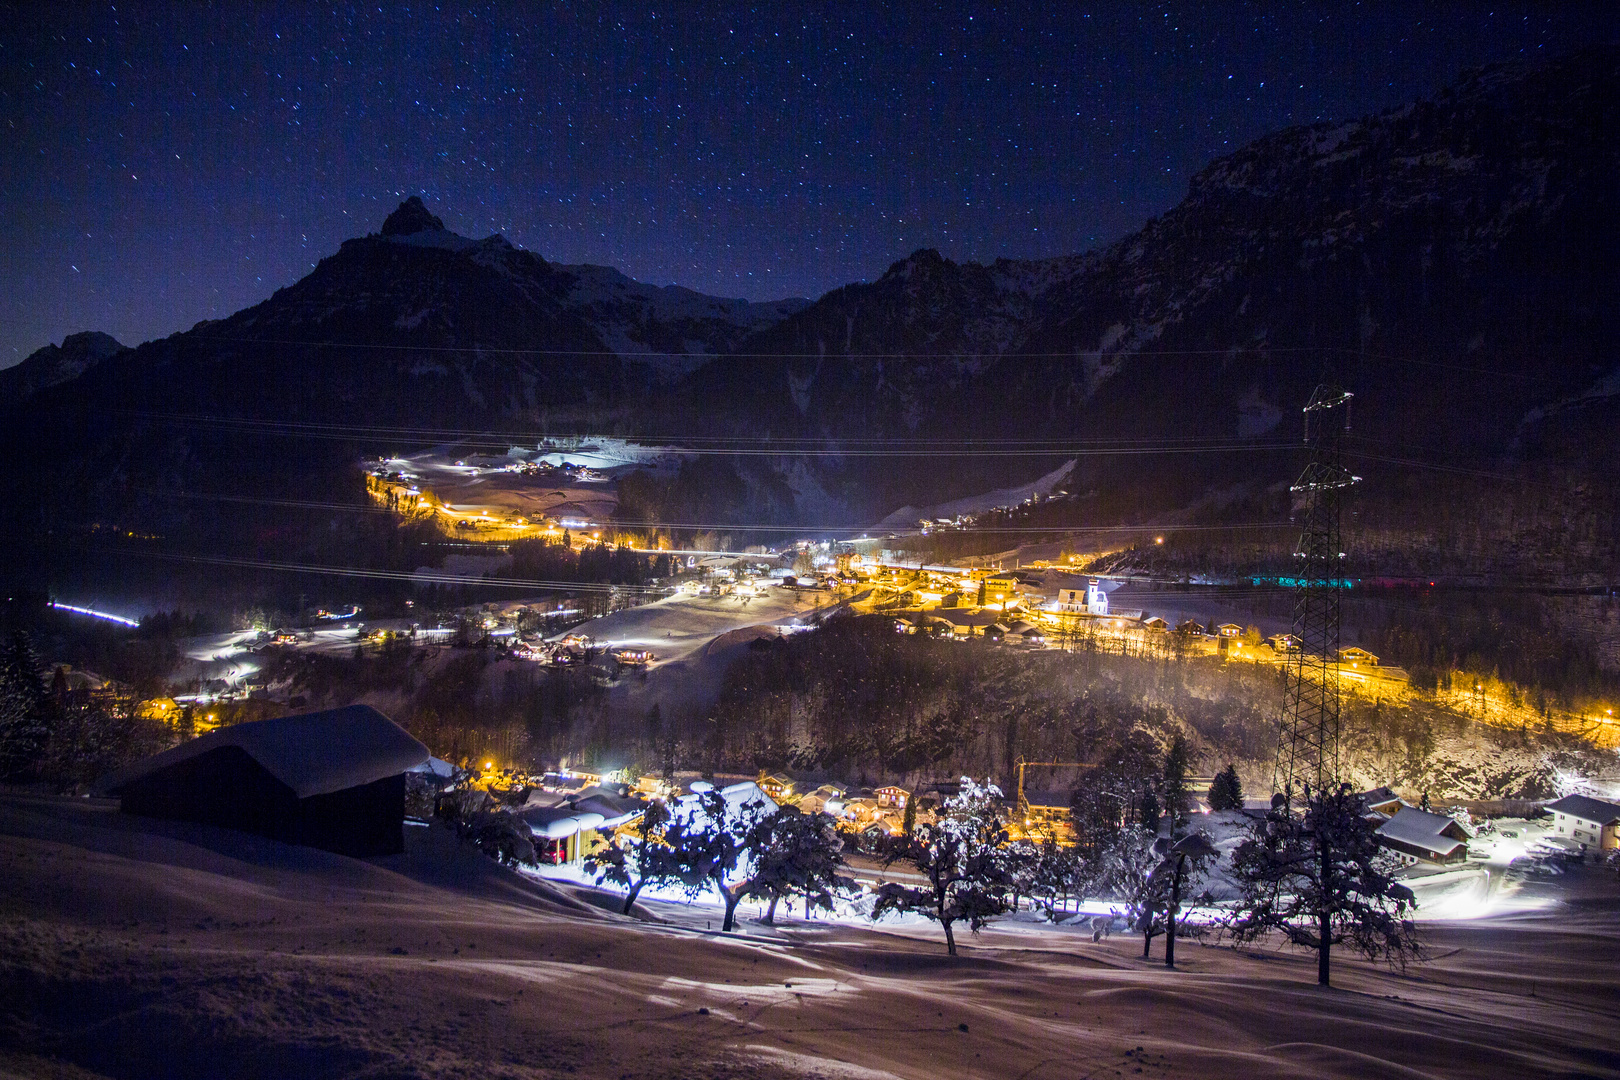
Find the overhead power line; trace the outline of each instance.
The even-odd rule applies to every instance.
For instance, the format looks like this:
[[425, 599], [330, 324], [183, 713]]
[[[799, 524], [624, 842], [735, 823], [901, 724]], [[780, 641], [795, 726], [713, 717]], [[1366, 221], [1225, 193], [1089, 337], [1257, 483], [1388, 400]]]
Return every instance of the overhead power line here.
[[198, 340], [233, 344], [266, 345], [401, 352], [427, 352], [554, 357], [609, 358], [630, 361], [663, 359], [683, 361], [801, 359], [834, 362], [841, 360], [942, 359], [1066, 359], [1108, 356], [1205, 356], [1326, 354], [1422, 366], [1502, 378], [1534, 379], [1536, 375], [1397, 356], [1342, 346], [1274, 346], [1264, 343], [1200, 349], [1125, 349], [1007, 350], [1002, 351], [946, 350], [834, 352], [744, 352], [702, 353], [655, 351], [628, 353], [611, 350], [566, 349], [472, 345], [426, 345], [296, 339], [211, 336]]
[[644, 594], [667, 591], [659, 587], [587, 582], [486, 577], [455, 574], [435, 570], [407, 571], [322, 565], [273, 560], [163, 552], [130, 548], [118, 553], [175, 562], [271, 571], [406, 582], [410, 583], [492, 587], [529, 590], [587, 592], [628, 592]]
[[[978, 525], [941, 527], [937, 534], [967, 533], [978, 534], [1175, 533], [1291, 528], [1293, 523], [1285, 522], [1244, 522], [1216, 524], [1158, 525], [1149, 524], [1121, 525], [982, 526]], [[882, 534], [896, 530], [872, 524], [861, 525], [694, 522], [611, 519], [593, 523], [593, 527], [652, 530], [747, 531], [783, 533], [857, 532]], [[290, 508], [391, 515], [400, 513], [383, 506], [310, 500], [280, 499], [218, 493], [133, 489], [138, 493], [158, 497]], [[913, 526], [902, 535], [920, 535]]]
[[[564, 439], [600, 439], [630, 443], [652, 453], [686, 456], [691, 455], [798, 457], [1074, 457], [1225, 453], [1294, 449], [1294, 442], [1239, 439], [1140, 440], [840, 439], [813, 438], [727, 437], [683, 437], [676, 441], [647, 435], [563, 435], [532, 431], [525, 432], [335, 424], [189, 414], [141, 413], [129, 415], [161, 422], [235, 428], [260, 434], [345, 441], [407, 441], [506, 448], [521, 443]], [[550, 453], [588, 455], [590, 450], [557, 448]]]

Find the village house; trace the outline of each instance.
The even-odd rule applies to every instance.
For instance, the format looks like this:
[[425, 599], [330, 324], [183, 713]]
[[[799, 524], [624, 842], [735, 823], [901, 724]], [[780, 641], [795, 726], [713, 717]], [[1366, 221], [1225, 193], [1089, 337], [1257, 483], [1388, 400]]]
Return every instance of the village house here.
[[760, 789], [774, 801], [779, 802], [792, 795], [794, 781], [790, 777], [783, 775], [764, 775], [757, 782]]
[[1385, 818], [1392, 817], [1405, 803], [1390, 788], [1384, 786], [1360, 793], [1357, 797], [1368, 811]]
[[1233, 639], [1241, 637], [1244, 628], [1239, 624], [1231, 623], [1222, 623], [1217, 626], [1216, 630], [1219, 637]]
[[1583, 795], [1569, 795], [1546, 805], [1546, 809], [1553, 815], [1553, 830], [1555, 834], [1580, 845], [1583, 851], [1592, 850], [1600, 852], [1613, 850], [1620, 846], [1620, 805]]
[[835, 817], [840, 816], [843, 806], [844, 789], [832, 784], [824, 784], [803, 797], [799, 803], [800, 809], [807, 813], [826, 813]]
[[627, 785], [592, 785], [568, 795], [534, 791], [517, 815], [530, 827], [538, 859], [551, 865], [576, 864], [603, 844], [613, 831], [640, 816], [649, 804]]
[[988, 605], [1003, 605], [1017, 600], [1019, 593], [1019, 582], [1015, 576], [1009, 573], [993, 575], [983, 581], [980, 594], [981, 602]]
[[1338, 654], [1340, 663], [1349, 665], [1353, 667], [1376, 667], [1379, 662], [1379, 657], [1358, 646], [1351, 646], [1340, 649]]
[[876, 789], [874, 793], [879, 808], [903, 810], [910, 796], [910, 792], [897, 786], [884, 786]]
[[991, 626], [998, 622], [997, 612], [986, 610], [975, 610], [963, 608], [942, 608], [932, 613], [933, 617], [948, 625], [953, 636], [962, 639], [982, 634]]
[[1450, 817], [1403, 805], [1375, 831], [1381, 845], [1399, 854], [1406, 862], [1425, 862], [1444, 865], [1462, 861], [1467, 858], [1467, 842], [1471, 837], [1466, 828]]
[[1044, 644], [1044, 634], [1042, 630], [1029, 622], [1022, 620], [1016, 620], [1009, 624], [1005, 636], [1010, 642], [1030, 647], [1039, 647]]

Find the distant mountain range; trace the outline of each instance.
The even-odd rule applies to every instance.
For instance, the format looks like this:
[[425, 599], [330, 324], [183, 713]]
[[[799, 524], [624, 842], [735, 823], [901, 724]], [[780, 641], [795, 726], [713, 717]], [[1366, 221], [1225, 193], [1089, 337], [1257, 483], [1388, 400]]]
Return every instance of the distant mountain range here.
[[[1085, 455], [1068, 488], [1095, 497], [1088, 519], [1101, 522], [1183, 508], [1234, 490], [1274, 487], [1297, 467], [1286, 452], [1252, 448], [1298, 440], [1300, 406], [1326, 372], [1356, 392], [1353, 450], [1368, 473], [1416, 462], [1452, 478], [1556, 458], [1600, 479], [1620, 475], [1609, 430], [1620, 412], [1620, 48], [1605, 45], [1546, 62], [1515, 62], [1471, 72], [1434, 98], [1353, 122], [1294, 128], [1268, 136], [1204, 168], [1179, 206], [1102, 251], [1046, 260], [958, 264], [926, 249], [897, 262], [877, 281], [847, 285], [818, 299], [753, 303], [640, 284], [607, 267], [555, 265], [496, 236], [477, 241], [452, 233], [413, 196], [375, 234], [346, 242], [304, 279], [231, 317], [128, 350], [103, 335], [76, 335], [0, 375], [7, 443], [21, 475], [19, 531], [159, 513], [130, 492], [173, 484], [206, 485], [231, 469], [266, 470], [265, 447], [282, 446], [276, 459], [329, 475], [389, 428], [401, 448], [420, 430], [561, 431], [823, 440], [822, 448], [854, 447], [852, 440], [920, 440], [948, 448], [1008, 439], [1056, 440], [1054, 457], [757, 457], [704, 461], [682, 482], [649, 489], [642, 512], [780, 521], [824, 520], [838, 508], [863, 519], [1035, 479], [1075, 449], [1201, 447], [1200, 453]], [[231, 441], [244, 424], [268, 432], [299, 424], [329, 440]]]

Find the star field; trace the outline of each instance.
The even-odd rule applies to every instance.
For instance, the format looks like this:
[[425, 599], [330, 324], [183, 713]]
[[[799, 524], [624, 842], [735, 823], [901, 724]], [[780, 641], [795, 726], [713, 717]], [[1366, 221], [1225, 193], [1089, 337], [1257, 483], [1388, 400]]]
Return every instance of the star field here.
[[130, 4], [84, 6], [0, 5], [0, 366], [79, 329], [105, 330], [129, 345], [232, 313], [295, 281], [346, 238], [374, 231], [401, 197], [416, 193], [458, 233], [497, 233], [554, 261], [608, 263], [641, 280], [754, 299], [817, 295], [846, 282], [876, 278], [890, 262], [926, 245], [959, 260], [1075, 254], [1112, 241], [1175, 204], [1206, 162], [1285, 125], [1356, 117], [1431, 92], [1469, 66], [1615, 36], [1607, 5], [1339, 4], [1091, 5], [762, 5], [717, 11], [715, 5], [397, 6]]

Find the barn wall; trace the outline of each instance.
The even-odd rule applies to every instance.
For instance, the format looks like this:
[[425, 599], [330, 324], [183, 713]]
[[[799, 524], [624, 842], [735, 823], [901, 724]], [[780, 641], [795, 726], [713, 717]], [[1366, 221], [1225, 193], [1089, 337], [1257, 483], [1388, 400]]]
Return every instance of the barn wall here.
[[224, 746], [164, 768], [127, 784], [119, 791], [123, 812], [151, 817], [197, 822], [284, 839], [289, 822], [297, 818], [297, 800], [292, 790], [276, 779], [240, 747]]
[[403, 852], [404, 776], [400, 774], [363, 785], [301, 800], [240, 747], [225, 746], [175, 764], [125, 785], [119, 792], [123, 812], [144, 816], [201, 823], [258, 834], [281, 841], [359, 857]]
[[367, 784], [301, 800], [299, 805], [302, 839], [293, 841], [346, 855], [363, 856], [394, 854], [404, 851], [403, 831], [405, 779], [402, 773]]

